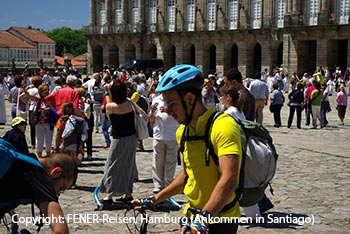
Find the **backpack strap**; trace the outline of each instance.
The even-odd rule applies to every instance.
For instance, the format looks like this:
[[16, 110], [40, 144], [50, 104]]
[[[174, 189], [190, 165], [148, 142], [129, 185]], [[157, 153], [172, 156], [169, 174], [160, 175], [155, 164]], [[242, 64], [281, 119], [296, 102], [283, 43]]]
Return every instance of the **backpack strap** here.
[[[211, 134], [212, 128], [214, 121], [224, 112], [214, 112], [210, 117], [207, 124], [206, 129], [206, 161], [206, 165], [209, 166], [209, 155], [211, 155], [213, 160], [218, 167], [219, 165], [218, 156], [215, 154], [212, 142], [211, 141]], [[230, 210], [235, 205], [237, 201], [239, 201], [243, 192], [244, 180], [244, 168], [246, 155], [246, 151], [243, 149], [246, 147], [242, 147], [242, 158], [240, 170], [239, 180], [237, 188], [235, 191], [236, 196], [235, 197], [230, 203], [226, 204], [220, 212], [221, 213]], [[244, 129], [244, 124], [239, 120], [235, 120], [239, 126], [243, 129]]]
[[205, 142], [206, 146], [205, 165], [208, 166], [209, 166], [210, 162], [210, 156], [211, 154], [212, 158], [216, 165], [219, 165], [218, 156], [215, 154], [213, 145], [211, 141], [211, 133], [214, 121], [222, 114], [224, 113], [222, 112], [216, 112], [212, 113], [208, 120], [205, 131]]

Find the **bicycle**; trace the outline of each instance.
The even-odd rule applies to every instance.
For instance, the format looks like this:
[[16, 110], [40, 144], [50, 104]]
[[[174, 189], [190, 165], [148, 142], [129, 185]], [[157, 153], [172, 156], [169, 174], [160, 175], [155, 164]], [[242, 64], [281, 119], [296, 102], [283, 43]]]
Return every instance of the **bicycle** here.
[[[98, 195], [99, 191], [99, 187], [96, 187], [93, 193], [94, 200], [97, 205], [97, 209], [94, 210], [126, 210], [124, 214], [124, 217], [126, 217], [127, 212], [131, 210], [134, 210], [134, 215], [135, 219], [140, 213], [142, 217], [142, 222], [139, 229], [138, 227], [137, 227], [135, 222], [135, 227], [139, 234], [147, 234], [148, 230], [147, 230], [149, 222], [150, 217], [146, 214], [146, 209], [142, 209], [136, 210], [134, 209], [136, 205], [133, 204], [128, 202], [121, 201], [108, 203], [104, 204]], [[158, 203], [155, 207], [154, 211], [157, 212], [164, 212], [177, 211], [181, 209], [181, 205], [176, 202], [173, 198], [169, 198], [162, 203]], [[125, 223], [128, 229], [131, 234], [133, 233], [127, 223]]]

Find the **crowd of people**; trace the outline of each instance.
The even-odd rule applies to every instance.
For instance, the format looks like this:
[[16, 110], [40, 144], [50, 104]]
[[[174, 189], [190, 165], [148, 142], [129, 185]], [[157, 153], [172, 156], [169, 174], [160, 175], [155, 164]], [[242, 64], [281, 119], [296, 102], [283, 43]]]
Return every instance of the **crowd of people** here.
[[[235, 197], [234, 190], [237, 186], [242, 153], [238, 127], [233, 119], [248, 120], [264, 124], [263, 109], [269, 104], [269, 110], [273, 113], [274, 127], [284, 126], [281, 119], [281, 110], [286, 102], [290, 110], [286, 127], [291, 128], [295, 111], [297, 116], [296, 127], [302, 129], [302, 111], [305, 110], [305, 125], [314, 128], [328, 126], [327, 114], [331, 109], [329, 97], [336, 93], [337, 110], [340, 121], [340, 125], [344, 125], [349, 89], [350, 67], [343, 74], [338, 67], [334, 70], [320, 67], [311, 77], [305, 73], [300, 79], [296, 72], [291, 75], [285, 74], [282, 68], [276, 67], [271, 74], [266, 70], [256, 73], [253, 80], [245, 82], [237, 68], [224, 71], [223, 78], [214, 73], [204, 77], [199, 69], [190, 65], [179, 65], [165, 72], [153, 72], [148, 78], [142, 71], [129, 74], [126, 70], [111, 72], [107, 66], [102, 71], [83, 77], [75, 71], [73, 75], [63, 71], [54, 78], [49, 72], [41, 72], [31, 77], [27, 74], [15, 74], [9, 73], [6, 77], [0, 76], [0, 112], [5, 113], [5, 95], [11, 104], [12, 129], [2, 137], [13, 144], [20, 153], [37, 159], [42, 162], [53, 160], [50, 158], [69, 156], [66, 166], [50, 163], [46, 168], [50, 179], [56, 178], [52, 170], [65, 171], [72, 163], [78, 167], [84, 159], [93, 157], [93, 132], [97, 133], [102, 132], [105, 142], [103, 148], [109, 151], [100, 185], [100, 191], [105, 194], [102, 203], [111, 203], [117, 201], [132, 202], [148, 208], [172, 195], [183, 192], [189, 201], [184, 212], [186, 216], [192, 217], [190, 205], [200, 209], [202, 216], [221, 216], [235, 217], [240, 215], [238, 204], [226, 207]], [[136, 137], [135, 115], [140, 115], [148, 124], [149, 134], [153, 139], [153, 151], [152, 174], [155, 195], [145, 199], [133, 199], [133, 183], [138, 180], [138, 172], [135, 158], [137, 151], [144, 151], [142, 139]], [[197, 136], [203, 134], [207, 120], [214, 110], [223, 111], [228, 114], [220, 118], [212, 134], [219, 139], [213, 140], [219, 159], [219, 169], [214, 165], [202, 168], [200, 161], [201, 149], [205, 149], [198, 141], [186, 142], [183, 157], [184, 168], [175, 178], [175, 171], [179, 148], [179, 140], [185, 130], [185, 126], [189, 126], [188, 136]], [[209, 233], [223, 233], [228, 230], [235, 234], [238, 226], [234, 224], [211, 224], [200, 222], [194, 222], [186, 227], [195, 230], [201, 227], [212, 231]], [[64, 178], [58, 189], [57, 181], [49, 185], [50, 199], [54, 202], [56, 214], [61, 213], [57, 200], [52, 198], [51, 194], [74, 185], [77, 173]], [[261, 201], [245, 213], [254, 210], [251, 216], [257, 217], [274, 206], [265, 195]], [[30, 144], [36, 155], [30, 154], [25, 135], [28, 122], [30, 126]], [[0, 124], [6, 124], [6, 114], [1, 114]], [[36, 203], [41, 204], [44, 200], [34, 198]], [[41, 209], [48, 209], [47, 205], [39, 205]], [[65, 230], [67, 226], [60, 226], [61, 230]], [[219, 172], [219, 176], [212, 176]]]

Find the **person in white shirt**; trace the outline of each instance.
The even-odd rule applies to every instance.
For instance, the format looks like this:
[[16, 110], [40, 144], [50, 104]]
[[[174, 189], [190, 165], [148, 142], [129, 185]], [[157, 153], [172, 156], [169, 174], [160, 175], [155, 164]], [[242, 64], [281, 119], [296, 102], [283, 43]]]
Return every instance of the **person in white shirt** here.
[[162, 95], [158, 95], [152, 100], [150, 120], [151, 127], [153, 127], [153, 152], [152, 173], [154, 188], [153, 192], [157, 193], [172, 182], [174, 178], [177, 160], [178, 147], [177, 145], [175, 133], [179, 125], [177, 121], [173, 117], [169, 115], [165, 112], [165, 104]]

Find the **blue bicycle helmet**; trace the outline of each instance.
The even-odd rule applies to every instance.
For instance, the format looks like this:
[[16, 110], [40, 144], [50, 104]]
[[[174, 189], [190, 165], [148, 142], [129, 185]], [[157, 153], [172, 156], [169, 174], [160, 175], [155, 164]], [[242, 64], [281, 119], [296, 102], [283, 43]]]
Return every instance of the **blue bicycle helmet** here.
[[186, 64], [182, 64], [174, 67], [168, 70], [163, 76], [156, 89], [156, 92], [162, 92], [170, 90], [175, 88], [177, 89], [181, 89], [187, 87], [192, 87], [200, 90], [203, 86], [203, 78], [201, 70], [192, 65]]

